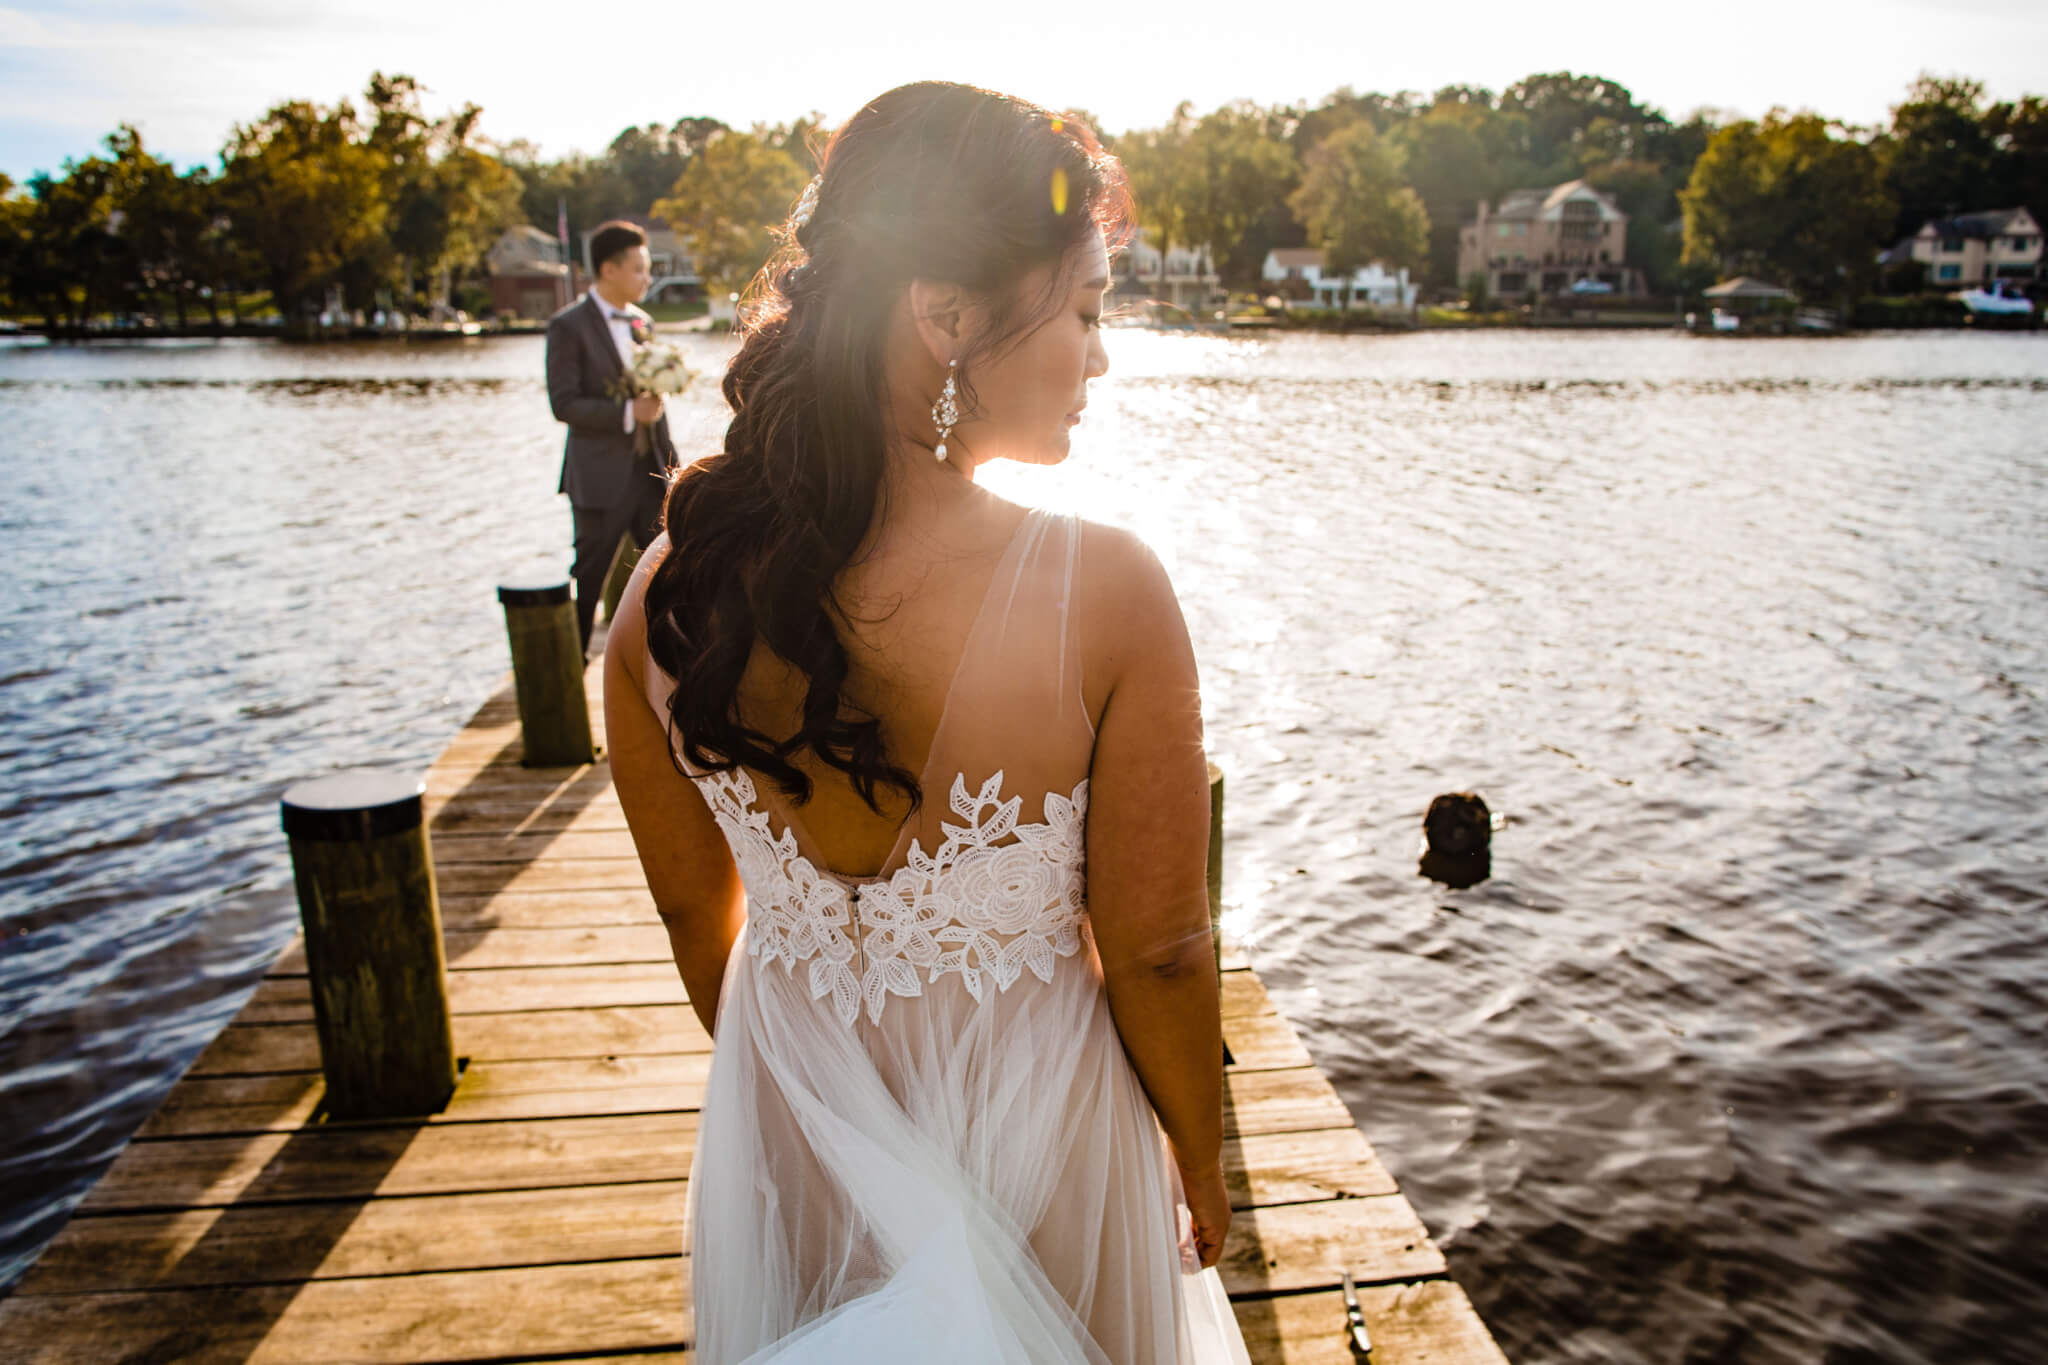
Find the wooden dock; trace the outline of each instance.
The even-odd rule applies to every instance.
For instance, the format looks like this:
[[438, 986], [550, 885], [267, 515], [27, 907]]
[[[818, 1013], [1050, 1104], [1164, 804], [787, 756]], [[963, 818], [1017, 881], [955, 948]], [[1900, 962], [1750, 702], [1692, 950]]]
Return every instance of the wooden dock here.
[[[327, 1122], [303, 951], [293, 943], [238, 1017], [196, 1061], [0, 1309], [0, 1361], [148, 1365], [182, 1362], [350, 1362], [681, 1361], [690, 1358], [689, 1276], [680, 1243], [684, 1196], [711, 1044], [687, 1005], [604, 764], [541, 771], [519, 767], [519, 730], [509, 676], [429, 770], [427, 807], [444, 927], [460, 1084], [445, 1111], [422, 1121]], [[1222, 1270], [1255, 1362], [1353, 1362], [1340, 1271], [1353, 1272], [1378, 1365], [1504, 1365], [1503, 1358], [1415, 1215], [1240, 953], [1225, 947], [1223, 999], [1229, 1067], [1226, 1163], [1237, 1210]], [[595, 723], [601, 724], [599, 665], [587, 674]]]

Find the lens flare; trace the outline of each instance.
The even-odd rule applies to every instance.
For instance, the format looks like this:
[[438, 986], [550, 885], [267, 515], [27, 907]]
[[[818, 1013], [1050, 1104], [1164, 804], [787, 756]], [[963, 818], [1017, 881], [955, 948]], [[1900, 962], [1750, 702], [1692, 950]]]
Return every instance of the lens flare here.
[[1068, 178], [1063, 168], [1056, 167], [1052, 170], [1050, 188], [1052, 205], [1055, 213], [1062, 216], [1067, 212], [1069, 193]]

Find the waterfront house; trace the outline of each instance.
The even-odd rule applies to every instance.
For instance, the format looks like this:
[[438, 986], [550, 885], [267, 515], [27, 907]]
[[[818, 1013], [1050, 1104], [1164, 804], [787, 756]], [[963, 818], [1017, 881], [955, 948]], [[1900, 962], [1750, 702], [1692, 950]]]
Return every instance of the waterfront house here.
[[1348, 282], [1352, 306], [1363, 304], [1377, 309], [1406, 310], [1414, 307], [1417, 291], [1405, 268], [1390, 273], [1379, 261], [1358, 267], [1349, 278], [1327, 271], [1326, 254], [1319, 248], [1297, 247], [1269, 249], [1260, 276], [1279, 296], [1328, 308], [1345, 307], [1345, 289]]
[[1939, 289], [1956, 289], [2003, 280], [2030, 282], [2043, 278], [2043, 232], [2027, 208], [2017, 207], [1971, 213], [1929, 220], [1917, 234], [1885, 254], [1894, 262], [1902, 256], [1926, 265], [1926, 286]]
[[1475, 219], [1460, 230], [1458, 276], [1461, 286], [1483, 276], [1487, 294], [1497, 298], [1566, 294], [1581, 284], [1625, 295], [1644, 293], [1643, 274], [1625, 262], [1628, 220], [1613, 198], [1581, 178], [1550, 187], [1510, 190], [1496, 207], [1480, 201]]
[[562, 247], [554, 235], [530, 224], [523, 224], [505, 230], [485, 254], [486, 267], [490, 274], [512, 273], [538, 265], [558, 265], [563, 263]]
[[[652, 272], [652, 281], [645, 301], [670, 300], [692, 300], [702, 297], [704, 284], [696, 270], [694, 259], [675, 230], [659, 220], [640, 215], [627, 214], [620, 219], [640, 227], [647, 235]], [[593, 272], [589, 256], [591, 240], [601, 223], [585, 228], [579, 235], [581, 270]]]
[[1123, 294], [1164, 300], [1180, 307], [1199, 312], [1221, 305], [1227, 297], [1213, 263], [1213, 254], [1207, 245], [1174, 245], [1163, 255], [1150, 239], [1150, 232], [1140, 231], [1120, 256], [1115, 267], [1117, 291]]
[[569, 268], [562, 260], [562, 247], [553, 235], [529, 224], [507, 229], [484, 255], [493, 312], [500, 317], [547, 318], [574, 296]]

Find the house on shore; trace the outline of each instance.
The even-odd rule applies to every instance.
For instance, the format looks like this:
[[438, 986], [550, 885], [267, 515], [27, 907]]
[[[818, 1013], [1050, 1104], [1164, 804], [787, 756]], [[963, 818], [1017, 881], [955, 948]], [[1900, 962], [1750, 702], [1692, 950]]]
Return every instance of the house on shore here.
[[[677, 232], [662, 221], [642, 215], [627, 214], [620, 220], [637, 225], [647, 234], [653, 279], [645, 301], [688, 301], [703, 297], [704, 282], [696, 271], [694, 259]], [[590, 255], [590, 242], [601, 224], [594, 224], [579, 233], [580, 268], [594, 276]]]
[[1207, 245], [1174, 245], [1163, 255], [1151, 241], [1149, 232], [1140, 230], [1117, 260], [1115, 270], [1117, 292], [1131, 296], [1161, 299], [1191, 311], [1199, 312], [1222, 305], [1227, 296], [1213, 262], [1213, 255]]
[[1410, 310], [1416, 303], [1417, 290], [1405, 268], [1390, 273], [1379, 261], [1358, 267], [1349, 278], [1328, 271], [1325, 251], [1318, 248], [1293, 247], [1268, 250], [1260, 275], [1272, 292], [1290, 300], [1333, 309], [1346, 307], [1345, 290], [1349, 284], [1351, 307], [1363, 305], [1383, 310]]
[[1881, 266], [1899, 266], [1910, 260], [1926, 266], [1925, 285], [1935, 289], [1960, 289], [2004, 280], [2029, 283], [2043, 278], [2043, 230], [2025, 206], [1971, 213], [1929, 220], [1918, 233], [1899, 242], [1878, 257]]
[[1643, 274], [1625, 261], [1629, 219], [1611, 196], [1580, 179], [1549, 187], [1511, 190], [1493, 207], [1481, 201], [1474, 221], [1460, 228], [1458, 278], [1461, 286], [1483, 276], [1488, 294], [1498, 298], [1567, 294], [1576, 284], [1629, 296], [1645, 292]]
[[485, 254], [493, 312], [500, 317], [546, 318], [573, 299], [575, 290], [569, 266], [562, 261], [562, 247], [554, 236], [530, 224], [508, 228]]

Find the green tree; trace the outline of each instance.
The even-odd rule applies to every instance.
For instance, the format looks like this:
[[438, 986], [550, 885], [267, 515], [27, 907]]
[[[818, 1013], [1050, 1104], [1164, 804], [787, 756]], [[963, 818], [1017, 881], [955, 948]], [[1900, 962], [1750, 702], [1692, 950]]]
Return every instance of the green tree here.
[[1983, 82], [1923, 73], [1910, 87], [1906, 99], [1892, 111], [1892, 121], [1884, 143], [1884, 181], [1897, 206], [1887, 241], [1916, 234], [1928, 219], [2008, 205], [1992, 202], [1999, 190], [1999, 153], [1985, 118]]
[[2026, 206], [2038, 222], [2048, 225], [2048, 100], [2029, 94], [2016, 101], [1997, 104], [1986, 114], [1985, 125], [1999, 151], [2001, 165], [1995, 207]]
[[1206, 245], [1225, 280], [1242, 286], [1255, 280], [1268, 245], [1259, 231], [1271, 206], [1284, 200], [1299, 183], [1300, 168], [1293, 149], [1285, 139], [1272, 134], [1268, 112], [1248, 102], [1225, 106], [1202, 118], [1187, 136], [1183, 147], [1186, 197], [1181, 217], [1187, 245]]
[[1478, 203], [1509, 187], [1501, 184], [1479, 131], [1493, 111], [1470, 103], [1440, 99], [1424, 115], [1400, 126], [1395, 134], [1412, 185], [1423, 204], [1431, 224], [1426, 274], [1430, 282], [1441, 285], [1457, 283], [1460, 226], [1475, 215]]
[[615, 137], [607, 148], [606, 157], [626, 182], [636, 212], [644, 212], [677, 182], [690, 155], [690, 149], [683, 140], [661, 124], [650, 123], [643, 126], [626, 128]]
[[503, 148], [502, 158], [520, 179], [520, 206], [526, 220], [552, 234], [558, 226], [558, 212], [566, 214], [572, 243], [583, 230], [613, 218], [648, 210], [648, 204], [635, 204], [632, 186], [609, 159], [576, 155], [545, 161], [531, 143], [516, 141]]
[[180, 326], [185, 326], [195, 294], [215, 282], [209, 277], [205, 240], [214, 221], [214, 180], [204, 166], [180, 176], [170, 162], [149, 153], [138, 130], [124, 124], [105, 140], [112, 168], [112, 202], [121, 219], [121, 234], [128, 244], [134, 287], [160, 309], [167, 298]]
[[34, 208], [34, 200], [4, 172], [0, 172], [0, 290], [5, 290], [10, 311], [22, 308], [30, 302], [16, 294], [15, 277], [17, 265], [31, 248], [30, 231]]
[[477, 135], [480, 107], [469, 103], [436, 126], [439, 155], [434, 165], [433, 188], [439, 212], [438, 251], [429, 259], [437, 272], [458, 272], [475, 267], [505, 229], [521, 221], [519, 177]]
[[[1429, 249], [1429, 216], [1418, 194], [1404, 182], [1402, 151], [1393, 141], [1376, 133], [1368, 120], [1360, 119], [1340, 129], [1309, 154], [1301, 185], [1288, 200], [1310, 237], [1325, 253], [1325, 272], [1349, 279], [1356, 269], [1376, 261], [1389, 270], [1420, 268]], [[1351, 297], [1347, 282], [1345, 304], [1348, 309]]]
[[1404, 91], [1388, 94], [1377, 92], [1358, 93], [1346, 85], [1333, 92], [1312, 108], [1288, 111], [1291, 116], [1290, 140], [1304, 166], [1310, 153], [1336, 132], [1354, 122], [1365, 121], [1378, 133], [1386, 133], [1420, 112], [1426, 103], [1417, 92]]
[[1136, 225], [1144, 233], [1163, 258], [1172, 246], [1193, 244], [1190, 218], [1196, 211], [1197, 189], [1189, 144], [1194, 122], [1191, 103], [1183, 101], [1162, 127], [1128, 132], [1118, 141], [1119, 153], [1135, 205]]
[[279, 311], [295, 326], [319, 306], [329, 287], [344, 286], [357, 307], [373, 303], [362, 264], [383, 259], [390, 225], [389, 164], [367, 141], [353, 106], [346, 101], [329, 110], [301, 100], [280, 104], [251, 124], [236, 127], [223, 154], [222, 204], [237, 237], [264, 274]]
[[1743, 121], [1722, 129], [1706, 147], [1680, 197], [1684, 215], [1684, 262], [1773, 277], [1815, 298], [1837, 298], [1866, 284], [1873, 272], [1876, 251], [1892, 221], [1895, 205], [1884, 185], [1879, 160], [1868, 145], [1837, 135], [1818, 114], [1774, 111], [1759, 122]]
[[1660, 113], [1639, 103], [1627, 87], [1606, 77], [1561, 72], [1534, 74], [1502, 91], [1498, 107], [1503, 113], [1522, 118], [1523, 140], [1518, 150], [1526, 165], [1521, 184], [1557, 183], [1581, 176], [1591, 164], [1644, 157], [1669, 121]]
[[776, 249], [772, 228], [783, 221], [811, 174], [788, 147], [800, 134], [788, 129], [757, 125], [751, 132], [726, 131], [713, 136], [688, 162], [669, 195], [653, 204], [653, 215], [669, 223], [684, 239], [694, 256], [699, 274], [723, 288], [732, 289], [749, 279]]
[[520, 177], [480, 141], [481, 108], [469, 103], [440, 119], [430, 119], [421, 108], [422, 87], [412, 77], [373, 75], [366, 99], [374, 115], [367, 142], [382, 168], [385, 198], [390, 206], [390, 229], [379, 249], [349, 265], [352, 294], [389, 284], [408, 309], [422, 298], [445, 305], [460, 274], [477, 263], [504, 228], [521, 221]]
[[130, 245], [119, 235], [123, 220], [116, 201], [117, 176], [114, 164], [101, 156], [65, 161], [61, 175], [40, 173], [29, 180], [27, 204], [19, 209], [22, 237], [10, 268], [9, 290], [17, 304], [41, 314], [47, 327], [82, 326], [104, 311], [123, 307], [134, 277]]

